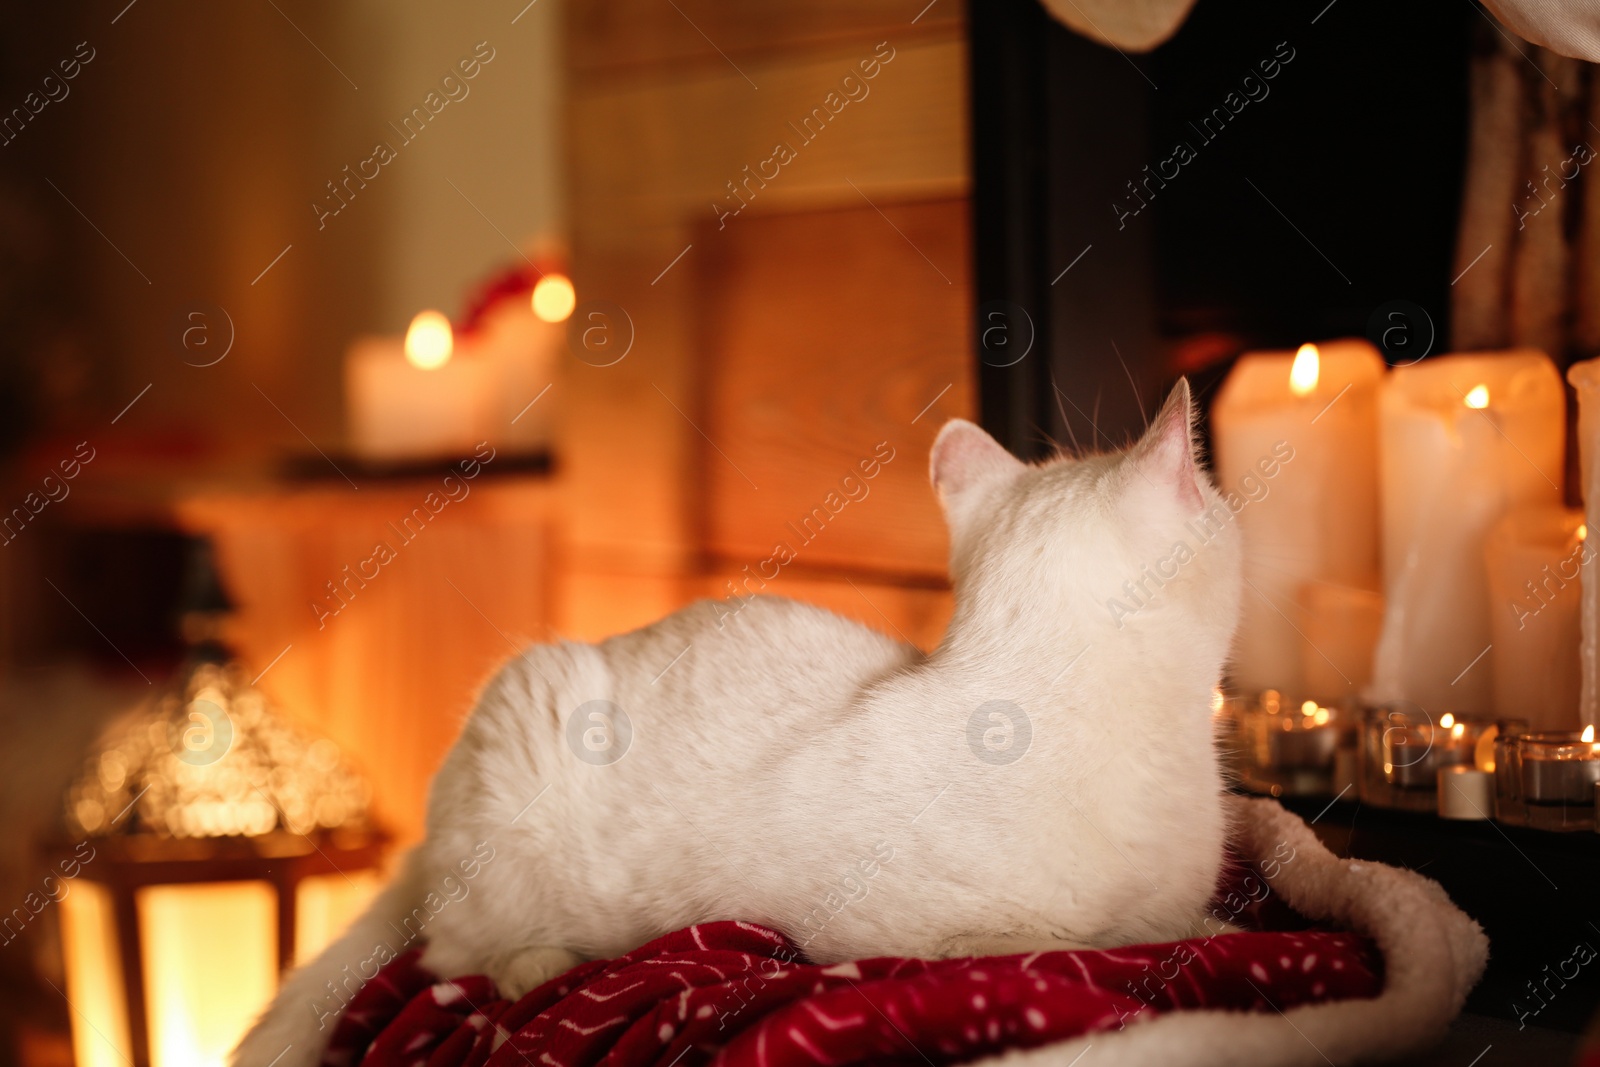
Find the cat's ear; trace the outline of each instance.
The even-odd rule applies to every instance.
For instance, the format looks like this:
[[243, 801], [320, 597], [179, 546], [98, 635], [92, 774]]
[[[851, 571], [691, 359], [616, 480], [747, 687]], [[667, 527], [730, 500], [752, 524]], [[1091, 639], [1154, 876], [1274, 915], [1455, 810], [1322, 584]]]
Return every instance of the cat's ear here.
[[1204, 509], [1204, 500], [1199, 484], [1200, 470], [1194, 454], [1192, 397], [1187, 379], [1180, 379], [1144, 436], [1132, 451], [1130, 459], [1142, 481], [1173, 500], [1187, 513], [1197, 513]]
[[930, 453], [930, 479], [947, 511], [973, 488], [1001, 478], [1009, 478], [1026, 467], [980, 427], [966, 420], [952, 419], [946, 423], [937, 436]]

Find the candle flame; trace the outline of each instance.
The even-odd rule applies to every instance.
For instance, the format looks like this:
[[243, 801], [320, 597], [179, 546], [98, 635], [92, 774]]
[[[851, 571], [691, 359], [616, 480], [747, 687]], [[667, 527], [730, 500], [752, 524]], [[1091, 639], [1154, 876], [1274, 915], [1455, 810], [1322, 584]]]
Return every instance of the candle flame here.
[[453, 349], [453, 337], [449, 320], [441, 313], [434, 310], [424, 310], [414, 317], [406, 333], [404, 347], [406, 358], [412, 365], [425, 370], [441, 367], [450, 361]]
[[1489, 405], [1490, 397], [1489, 390], [1486, 384], [1478, 384], [1465, 395], [1465, 403], [1467, 407], [1475, 409], [1486, 409]]
[[1455, 720], [1454, 715], [1448, 712], [1441, 716], [1440, 722], [1440, 726], [1446, 729], [1451, 729], [1455, 724]]
[[1318, 709], [1318, 706], [1315, 701], [1307, 700], [1301, 705], [1301, 712], [1303, 716], [1314, 716]]
[[1297, 351], [1290, 371], [1290, 391], [1296, 397], [1306, 397], [1315, 390], [1319, 380], [1320, 362], [1319, 352], [1315, 344], [1303, 344]]
[[1453, 738], [1458, 739], [1462, 738], [1464, 736], [1465, 728], [1465, 723], [1457, 723], [1452, 729], [1451, 734]]
[[564, 322], [572, 313], [576, 302], [574, 286], [568, 278], [561, 274], [551, 273], [540, 278], [532, 291], [532, 309], [540, 320], [550, 323]]
[[1586, 540], [1587, 534], [1587, 524], [1580, 524], [1580, 525], [1577, 531], [1577, 539], [1581, 541]]
[[1592, 743], [1595, 738], [1595, 727], [1591, 724], [1584, 729], [1581, 736], [1581, 741], [1585, 743]]

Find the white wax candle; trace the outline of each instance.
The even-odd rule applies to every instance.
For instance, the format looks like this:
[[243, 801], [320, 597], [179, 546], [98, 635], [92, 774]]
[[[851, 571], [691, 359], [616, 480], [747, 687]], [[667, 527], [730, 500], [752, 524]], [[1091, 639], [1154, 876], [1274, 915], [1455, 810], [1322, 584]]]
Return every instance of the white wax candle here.
[[1489, 530], [1504, 513], [1519, 506], [1560, 504], [1565, 414], [1564, 390], [1554, 365], [1541, 352], [1525, 351], [1440, 357], [1395, 370], [1385, 382], [1380, 395], [1385, 621], [1375, 658], [1371, 698], [1378, 703], [1410, 700], [1437, 715], [1446, 711], [1484, 715], [1493, 711], [1490, 602], [1484, 547]]
[[1515, 510], [1494, 525], [1485, 546], [1491, 605], [1494, 711], [1497, 716], [1526, 719], [1534, 732], [1578, 730], [1580, 566], [1587, 547], [1579, 535], [1584, 520], [1581, 511], [1554, 507]]
[[[1600, 449], [1600, 359], [1577, 363], [1568, 370], [1568, 379], [1576, 389], [1579, 403], [1578, 438], [1580, 465], [1580, 480], [1587, 522], [1591, 530], [1600, 530], [1596, 524], [1600, 515], [1600, 463], [1595, 462]], [[1578, 718], [1584, 726], [1600, 725], [1600, 575], [1591, 563], [1583, 567], [1580, 621], [1580, 661], [1581, 683]]]
[[347, 351], [345, 366], [346, 402], [351, 449], [359, 455], [372, 460], [409, 460], [467, 454], [477, 442], [488, 438], [488, 413], [492, 383], [489, 366], [469, 353], [452, 358], [440, 366], [425, 369], [413, 365], [405, 357], [403, 340], [398, 337], [369, 337], [356, 340]]
[[1457, 765], [1439, 769], [1437, 774], [1438, 814], [1443, 818], [1462, 820], [1484, 820], [1490, 818], [1494, 809], [1493, 775], [1471, 766]]
[[1253, 353], [1242, 356], [1224, 384], [1211, 413], [1218, 485], [1243, 502], [1237, 514], [1244, 545], [1243, 613], [1234, 656], [1233, 681], [1247, 690], [1276, 688], [1296, 699], [1306, 695], [1304, 618], [1296, 603], [1302, 585], [1323, 580], [1359, 588], [1376, 588], [1378, 577], [1376, 435], [1376, 391], [1385, 367], [1375, 348], [1362, 340], [1343, 340], [1319, 344], [1315, 379], [1305, 373], [1306, 361], [1295, 371], [1296, 352]]
[[554, 383], [565, 343], [565, 324], [542, 321], [524, 299], [507, 300], [490, 311], [475, 332], [459, 339], [459, 353], [466, 358], [475, 358], [487, 365], [495, 383], [488, 413], [490, 439], [510, 452], [526, 452], [550, 445], [555, 417], [560, 405], [559, 397], [544, 391]]
[[1375, 590], [1346, 586], [1331, 582], [1314, 581], [1301, 584], [1297, 599], [1303, 622], [1302, 665], [1305, 696], [1325, 704], [1335, 704], [1348, 696], [1359, 695], [1370, 684], [1373, 654], [1382, 625], [1383, 597]]

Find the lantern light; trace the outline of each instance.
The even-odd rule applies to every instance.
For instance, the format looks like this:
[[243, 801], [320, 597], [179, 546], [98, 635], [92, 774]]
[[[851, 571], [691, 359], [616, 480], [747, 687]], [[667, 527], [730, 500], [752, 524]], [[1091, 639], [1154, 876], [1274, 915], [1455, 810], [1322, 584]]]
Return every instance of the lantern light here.
[[387, 837], [367, 820], [370, 791], [329, 740], [310, 738], [280, 718], [218, 638], [221, 617], [232, 607], [217, 581], [207, 545], [193, 549], [183, 628], [191, 648], [177, 679], [158, 695], [109, 726], [92, 749], [66, 797], [66, 826], [81, 861], [72, 889], [59, 900], [74, 1053], [78, 1067], [219, 1067], [274, 992], [280, 971], [324, 947], [365, 905], [377, 888], [376, 871]]

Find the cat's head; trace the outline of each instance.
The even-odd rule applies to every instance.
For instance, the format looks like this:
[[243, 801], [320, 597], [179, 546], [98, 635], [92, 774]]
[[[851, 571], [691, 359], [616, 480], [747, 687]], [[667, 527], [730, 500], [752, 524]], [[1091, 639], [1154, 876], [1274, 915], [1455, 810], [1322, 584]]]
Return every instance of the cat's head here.
[[1195, 459], [1192, 400], [1187, 381], [1180, 381], [1142, 438], [1125, 451], [1076, 457], [1063, 455], [1035, 465], [1021, 463], [978, 426], [958, 419], [944, 425], [929, 457], [931, 478], [945, 511], [951, 542], [951, 567], [959, 610], [1050, 630], [1068, 622], [1079, 636], [1163, 635], [1201, 641], [1204, 659], [1224, 657], [1236, 623], [1241, 588], [1239, 536], [1233, 514]]

